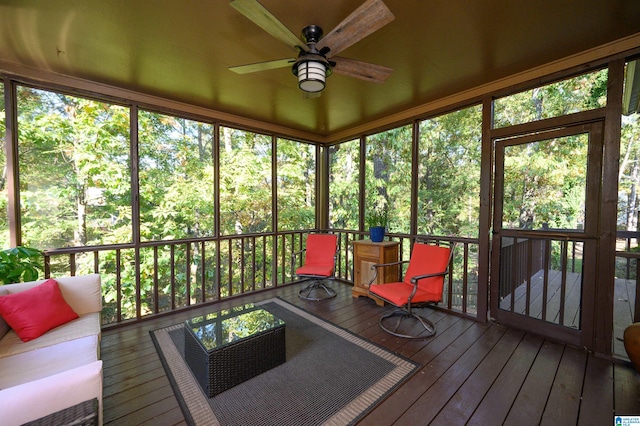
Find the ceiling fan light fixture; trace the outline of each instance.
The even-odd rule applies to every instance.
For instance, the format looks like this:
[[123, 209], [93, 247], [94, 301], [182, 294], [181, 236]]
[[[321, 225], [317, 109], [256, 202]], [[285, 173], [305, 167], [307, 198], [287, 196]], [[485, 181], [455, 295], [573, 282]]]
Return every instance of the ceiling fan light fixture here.
[[300, 61], [297, 65], [298, 87], [305, 92], [314, 93], [322, 91], [325, 87], [326, 75], [326, 68], [325, 64], [319, 61], [312, 60]]

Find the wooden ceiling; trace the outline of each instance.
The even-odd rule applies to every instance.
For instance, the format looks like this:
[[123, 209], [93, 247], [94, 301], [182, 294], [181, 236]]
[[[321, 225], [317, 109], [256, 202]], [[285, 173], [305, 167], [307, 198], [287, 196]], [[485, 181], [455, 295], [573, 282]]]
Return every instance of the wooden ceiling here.
[[[39, 70], [93, 81], [261, 122], [326, 139], [444, 98], [625, 38], [640, 39], [640, 0], [515, 1], [511, 0], [384, 0], [395, 17], [394, 21], [342, 52], [340, 56], [392, 67], [395, 71], [385, 83], [375, 84], [336, 74], [328, 77], [326, 89], [319, 98], [305, 99], [289, 69], [284, 68], [243, 75], [234, 74], [228, 67], [291, 57], [291, 50], [236, 11], [227, 0], [55, 0], [0, 0], [0, 71]], [[365, 0], [260, 0], [261, 4], [297, 35], [306, 24], [320, 25], [327, 34]]]

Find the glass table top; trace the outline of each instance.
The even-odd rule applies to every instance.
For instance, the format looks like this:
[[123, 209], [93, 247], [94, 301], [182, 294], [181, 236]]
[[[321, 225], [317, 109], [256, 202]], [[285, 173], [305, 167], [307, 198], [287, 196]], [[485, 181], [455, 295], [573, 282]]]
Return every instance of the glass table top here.
[[236, 341], [284, 326], [285, 322], [263, 309], [257, 308], [252, 304], [249, 304], [192, 318], [185, 322], [185, 327], [203, 346], [205, 350], [210, 351], [219, 349]]

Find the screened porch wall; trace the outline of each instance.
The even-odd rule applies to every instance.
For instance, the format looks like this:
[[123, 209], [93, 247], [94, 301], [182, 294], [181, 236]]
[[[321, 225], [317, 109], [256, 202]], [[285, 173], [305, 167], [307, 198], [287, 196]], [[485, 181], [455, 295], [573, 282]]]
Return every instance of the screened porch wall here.
[[[104, 305], [102, 318], [104, 326], [115, 325], [169, 312], [193, 307], [289, 284], [294, 281], [293, 270], [300, 265], [292, 264], [291, 254], [304, 248], [307, 236], [311, 230], [163, 242], [141, 243], [138, 247], [132, 246], [54, 249], [46, 252], [46, 276], [77, 275], [100, 272], [102, 278]], [[476, 319], [478, 312], [478, 244], [477, 239], [444, 237], [438, 237], [432, 241], [456, 241], [457, 247], [439, 309]], [[353, 241], [369, 237], [366, 233], [346, 230], [330, 230], [339, 236], [335, 279], [349, 282], [353, 280]], [[392, 234], [388, 237], [400, 242], [400, 259], [409, 260], [410, 244], [417, 236]], [[159, 261], [162, 252], [169, 253], [170, 264], [162, 266]]]
[[[287, 284], [293, 279], [289, 257], [294, 248], [302, 248], [308, 232], [329, 230], [340, 235], [338, 277], [347, 281], [352, 278], [351, 241], [366, 237], [365, 222], [371, 199], [382, 197], [392, 208], [390, 237], [401, 241], [402, 259], [408, 259], [412, 240], [422, 236], [460, 242], [442, 308], [482, 320], [486, 319], [489, 277], [491, 166], [491, 147], [485, 136], [492, 125], [492, 100], [520, 88], [511, 88], [435, 112], [429, 117], [414, 117], [393, 128], [327, 146], [282, 138], [276, 134], [262, 134], [193, 116], [178, 117], [167, 111], [156, 113], [176, 120], [189, 120], [207, 125], [210, 138], [203, 144], [211, 154], [211, 174], [206, 176], [213, 213], [207, 216], [208, 228], [200, 234], [155, 233], [146, 238], [141, 196], [154, 192], [141, 186], [142, 159], [153, 162], [158, 149], [139, 149], [140, 125], [128, 122], [130, 146], [128, 157], [130, 191], [130, 234], [122, 241], [102, 241], [81, 245], [76, 242], [43, 247], [46, 251], [46, 276], [100, 272], [105, 278], [105, 324], [116, 324]], [[6, 128], [7, 206], [7, 245], [35, 245], [36, 241], [24, 237], [28, 228], [26, 218], [22, 216], [21, 191], [25, 182], [22, 178], [30, 163], [26, 162], [20, 167], [20, 122], [16, 94], [23, 81], [5, 78], [2, 86], [7, 114]], [[226, 153], [233, 157], [233, 148], [222, 131], [223, 127], [255, 136], [263, 142], [253, 145], [253, 154], [267, 165], [267, 172], [253, 181], [254, 197], [258, 189], [269, 196], [259, 197], [264, 203], [256, 213], [240, 204], [229, 210], [229, 204], [239, 200], [227, 191], [225, 176], [241, 175], [244, 167], [221, 168], [220, 162]], [[345, 206], [335, 202], [333, 187], [344, 179], [332, 175], [336, 150], [350, 145], [352, 173], [347, 183], [350, 191], [339, 195], [343, 200], [352, 197], [352, 203]], [[461, 185], [451, 187], [437, 182], [438, 162], [451, 161], [450, 169], [469, 173], [478, 184], [467, 193], [460, 193]], [[466, 206], [455, 216], [460, 222], [452, 229], [445, 228], [454, 220], [443, 220], [433, 203], [466, 196]], [[466, 146], [447, 136], [439, 140], [434, 135], [442, 134], [442, 122], [471, 119], [471, 124], [460, 139]], [[297, 172], [285, 174], [297, 143], [314, 164], [298, 164]], [[302, 175], [307, 178], [299, 191], [290, 197], [291, 178]], [[146, 106], [122, 102], [134, 122], [138, 109], [154, 110]], [[255, 220], [249, 227], [225, 218], [235, 215]], [[452, 149], [438, 159], [434, 154], [439, 146]], [[431, 196], [438, 188], [445, 188], [439, 200]], [[300, 221], [282, 226], [286, 216]], [[278, 144], [295, 148], [284, 152], [278, 151]], [[585, 69], [572, 69], [563, 76], [571, 76]], [[79, 94], [79, 90], [70, 87], [66, 93]], [[555, 75], [542, 80], [555, 81], [561, 76]], [[45, 83], [32, 84], [50, 91]], [[205, 181], [194, 179], [195, 189]], [[432, 227], [439, 219], [445, 226]], [[101, 100], [109, 105], [114, 100]], [[539, 81], [527, 85], [537, 87]]]

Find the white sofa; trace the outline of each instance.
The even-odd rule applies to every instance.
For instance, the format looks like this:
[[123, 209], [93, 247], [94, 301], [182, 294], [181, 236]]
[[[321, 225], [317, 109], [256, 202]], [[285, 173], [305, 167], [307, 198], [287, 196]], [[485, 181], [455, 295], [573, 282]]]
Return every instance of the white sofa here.
[[[99, 424], [102, 424], [102, 362], [99, 357], [102, 301], [100, 274], [55, 278], [65, 301], [80, 317], [48, 331], [36, 339], [24, 343], [12, 329], [0, 339], [0, 425], [18, 425], [35, 420], [94, 398], [99, 402]], [[38, 281], [0, 286], [0, 294], [11, 294], [30, 289], [44, 282]]]

